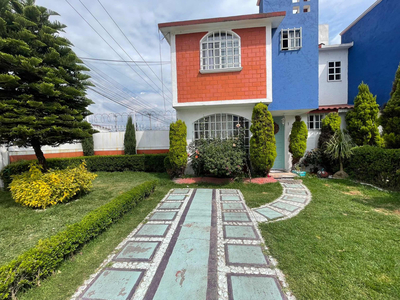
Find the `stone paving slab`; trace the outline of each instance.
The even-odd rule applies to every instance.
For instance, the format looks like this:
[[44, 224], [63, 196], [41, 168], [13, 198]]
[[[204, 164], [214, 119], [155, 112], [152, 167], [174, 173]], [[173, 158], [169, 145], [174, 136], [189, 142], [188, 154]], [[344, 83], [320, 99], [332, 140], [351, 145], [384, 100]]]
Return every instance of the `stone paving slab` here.
[[260, 209], [254, 210], [258, 213], [266, 217], [267, 219], [272, 220], [284, 217], [284, 215], [270, 208], [266, 207]]
[[285, 192], [288, 194], [295, 195], [302, 195], [307, 196], [307, 194], [306, 190], [301, 190], [289, 189]]
[[169, 227], [169, 225], [163, 224], [144, 224], [141, 229], [137, 232], [135, 236], [144, 237], [164, 237], [166, 234]]
[[222, 195], [221, 198], [222, 201], [241, 201], [240, 197], [238, 196], [240, 195]]
[[229, 296], [229, 300], [262, 300], [282, 300], [287, 298], [281, 290], [280, 291], [279, 283], [276, 277], [267, 276], [263, 275], [244, 275], [228, 274]]
[[242, 226], [228, 225], [224, 225], [224, 238], [226, 239], [230, 239], [251, 240], [258, 240], [259, 238], [257, 233], [254, 227], [252, 226]]
[[90, 299], [93, 300], [107, 300], [111, 299], [116, 300], [125, 300], [130, 298], [133, 294], [143, 274], [142, 270], [109, 269], [108, 269], [104, 269], [94, 281], [86, 290], [83, 294], [81, 299], [84, 300]]
[[160, 210], [167, 210], [176, 209], [180, 209], [182, 205], [182, 202], [165, 202], [161, 204], [162, 205], [157, 208]]
[[126, 245], [121, 251], [114, 259], [116, 261], [150, 261], [153, 257], [156, 251], [160, 244], [160, 242], [144, 241], [130, 241]]
[[223, 212], [223, 221], [230, 222], [250, 222], [250, 220], [249, 216], [247, 212]]
[[234, 202], [232, 203], [222, 203], [222, 209], [225, 210], [245, 210], [244, 204], [237, 202], [239, 203]]
[[165, 211], [156, 211], [150, 218], [151, 221], [170, 221], [174, 220], [177, 214], [177, 212]]
[[262, 247], [259, 245], [242, 245], [237, 244], [235, 245], [229, 244], [225, 244], [226, 261], [228, 265], [232, 265], [252, 267], [268, 267], [268, 261], [264, 255]]
[[271, 206], [286, 210], [292, 212], [298, 209], [300, 209], [300, 207], [283, 202], [279, 201], [277, 202], [276, 202], [272, 204], [271, 205]]
[[175, 195], [171, 194], [166, 200], [166, 201], [170, 200], [174, 200], [174, 201], [178, 200], [182, 201], [185, 200], [186, 196], [187, 195]]
[[307, 201], [307, 198], [295, 196], [287, 195], [286, 195], [281, 198], [283, 200], [296, 202], [305, 204], [304, 203]]

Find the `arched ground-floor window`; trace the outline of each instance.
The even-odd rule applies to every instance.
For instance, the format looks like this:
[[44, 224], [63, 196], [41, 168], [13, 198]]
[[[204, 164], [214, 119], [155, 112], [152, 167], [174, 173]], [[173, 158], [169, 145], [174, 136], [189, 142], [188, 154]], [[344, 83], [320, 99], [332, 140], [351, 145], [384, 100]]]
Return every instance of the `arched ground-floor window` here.
[[237, 125], [238, 123], [244, 130], [244, 141], [246, 148], [249, 148], [250, 130], [250, 121], [246, 118], [237, 115], [221, 113], [210, 115], [202, 118], [194, 122], [193, 130], [193, 134], [194, 140], [198, 140], [203, 138], [208, 139], [219, 138], [224, 139], [232, 137], [238, 136], [238, 132]]

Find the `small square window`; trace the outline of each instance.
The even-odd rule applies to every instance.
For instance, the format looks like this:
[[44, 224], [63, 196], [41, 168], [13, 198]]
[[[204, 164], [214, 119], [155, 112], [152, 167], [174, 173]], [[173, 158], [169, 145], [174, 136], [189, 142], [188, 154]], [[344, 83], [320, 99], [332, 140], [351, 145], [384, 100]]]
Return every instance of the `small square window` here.
[[295, 50], [299, 50], [302, 46], [302, 28], [295, 28], [293, 29], [282, 29], [281, 32], [281, 49], [282, 51]]
[[300, 7], [299, 6], [295, 6], [294, 8], [293, 6], [293, 14], [299, 14], [300, 12]]
[[299, 3], [301, 1], [299, 0], [292, 0], [292, 3]]
[[310, 10], [310, 5], [305, 5], [303, 8], [303, 12], [306, 13], [310, 12], [311, 8]]
[[328, 81], [340, 81], [342, 80], [341, 73], [341, 62], [339, 61], [335, 61], [337, 62], [328, 62]]

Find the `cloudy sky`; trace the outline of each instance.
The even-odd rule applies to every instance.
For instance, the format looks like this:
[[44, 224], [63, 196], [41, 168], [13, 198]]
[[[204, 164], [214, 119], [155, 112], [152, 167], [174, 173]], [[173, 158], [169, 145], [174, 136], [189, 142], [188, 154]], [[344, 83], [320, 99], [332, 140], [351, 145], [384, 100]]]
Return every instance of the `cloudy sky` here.
[[[110, 98], [105, 98], [92, 90], [88, 92], [89, 97], [96, 103], [89, 108], [94, 113], [121, 113], [131, 109], [153, 114], [153, 123], [162, 124], [161, 120], [170, 118], [173, 114], [171, 89], [169, 46], [165, 41], [159, 42], [158, 23], [173, 21], [227, 16], [258, 13], [258, 8], [255, 0], [201, 0], [78, 0], [36, 0], [37, 4], [46, 7], [59, 13], [57, 20], [67, 25], [65, 36], [75, 45], [74, 50], [79, 57], [115, 60], [133, 60], [139, 63], [110, 62], [85, 60], [97, 85], [96, 90]], [[330, 24], [330, 31], [331, 43], [340, 43], [339, 33], [344, 29], [376, 0], [320, 0], [320, 24]], [[160, 51], [160, 43], [163, 63], [161, 76]], [[138, 117], [142, 122], [147, 124], [145, 117]], [[112, 101], [118, 101], [120, 105]], [[145, 64], [142, 59], [147, 60]]]

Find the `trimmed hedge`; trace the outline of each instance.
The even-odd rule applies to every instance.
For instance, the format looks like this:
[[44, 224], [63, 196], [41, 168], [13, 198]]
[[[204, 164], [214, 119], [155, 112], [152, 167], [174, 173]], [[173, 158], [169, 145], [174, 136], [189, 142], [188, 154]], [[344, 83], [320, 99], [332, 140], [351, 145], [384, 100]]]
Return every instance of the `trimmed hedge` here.
[[384, 149], [372, 146], [365, 146], [361, 147], [353, 148], [353, 155], [346, 170], [352, 177], [363, 182], [369, 183], [383, 188], [400, 191], [400, 150], [396, 149]]
[[[155, 172], [165, 172], [164, 161], [167, 154], [156, 154], [154, 155], [128, 155], [106, 156], [92, 156], [80, 157], [47, 159], [47, 164], [49, 169], [65, 169], [69, 166], [78, 166], [85, 159], [88, 171], [93, 172], [103, 171], [108, 172], [134, 171]], [[5, 167], [0, 174], [0, 178], [4, 181], [5, 188], [8, 188], [8, 185], [12, 182], [11, 176], [20, 174], [29, 171], [29, 166], [32, 161], [21, 161], [19, 162], [13, 163]]]
[[47, 239], [39, 241], [37, 245], [24, 253], [17, 258], [6, 265], [0, 267], [0, 299], [8, 299], [15, 295], [18, 290], [22, 290], [36, 285], [38, 281], [52, 274], [57, 268], [68, 256], [76, 251], [83, 245], [88, 242], [101, 233], [108, 227], [119, 219], [127, 212], [132, 209], [141, 201], [152, 193], [158, 182], [159, 181], [149, 181], [133, 188], [129, 191], [115, 198], [110, 202], [102, 206], [86, 215], [83, 220], [70, 226], [65, 230]]

